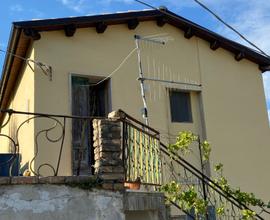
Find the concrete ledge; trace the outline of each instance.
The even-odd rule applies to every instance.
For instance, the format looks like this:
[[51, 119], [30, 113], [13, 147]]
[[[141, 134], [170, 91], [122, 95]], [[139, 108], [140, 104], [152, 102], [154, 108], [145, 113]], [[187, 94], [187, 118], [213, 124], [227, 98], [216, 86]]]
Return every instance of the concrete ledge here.
[[[119, 192], [104, 191], [99, 189], [85, 190], [79, 187], [73, 187], [69, 185], [53, 184], [28, 184], [24, 185], [0, 185], [0, 206], [1, 220], [79, 220], [125, 220], [125, 214], [123, 210], [123, 195]], [[27, 181], [34, 178], [30, 177]], [[76, 181], [83, 178], [79, 177]], [[74, 179], [72, 176], [72, 183]], [[16, 180], [20, 180], [17, 177]], [[82, 182], [85, 178], [84, 176]]]
[[26, 177], [22, 176], [10, 177], [0, 177], [0, 185], [18, 185], [37, 184], [64, 184], [62, 185], [69, 184], [87, 183], [91, 182], [98, 181], [98, 177], [93, 175], [91, 176], [56, 176], [40, 177], [34, 176]]
[[103, 178], [103, 175], [98, 176], [94, 175], [90, 176], [54, 176], [40, 177], [34, 176], [26, 177], [22, 176], [10, 177], [0, 177], [0, 186], [11, 185], [25, 185], [46, 184], [66, 185], [73, 186], [78, 186], [85, 189], [96, 188], [113, 191], [123, 191], [124, 187], [123, 182], [119, 181], [112, 180], [106, 179]]
[[155, 192], [136, 192], [126, 191], [124, 194], [124, 210], [127, 211], [157, 211], [158, 213], [158, 219], [160, 220], [164, 220], [166, 219], [166, 215], [165, 198], [163, 193]]
[[124, 201], [125, 199], [124, 205], [124, 209], [130, 211], [136, 211], [143, 210], [141, 211], [148, 210], [153, 210], [158, 209], [165, 204], [164, 200], [165, 198], [163, 193], [155, 192], [136, 192], [126, 191], [124, 195]]

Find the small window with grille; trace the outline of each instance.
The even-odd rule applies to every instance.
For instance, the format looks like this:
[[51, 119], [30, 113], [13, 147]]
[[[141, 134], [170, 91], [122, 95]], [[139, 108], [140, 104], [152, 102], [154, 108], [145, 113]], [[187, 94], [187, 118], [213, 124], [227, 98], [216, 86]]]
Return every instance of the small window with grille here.
[[171, 90], [170, 93], [170, 103], [171, 121], [174, 122], [183, 122], [192, 123], [192, 112], [191, 107], [190, 92], [183, 91]]

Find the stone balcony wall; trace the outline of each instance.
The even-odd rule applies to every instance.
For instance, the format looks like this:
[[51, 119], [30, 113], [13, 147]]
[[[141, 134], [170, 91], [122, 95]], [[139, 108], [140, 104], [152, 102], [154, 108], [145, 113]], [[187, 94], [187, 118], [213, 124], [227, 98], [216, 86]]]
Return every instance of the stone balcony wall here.
[[97, 119], [93, 120], [94, 138], [95, 175], [99, 176], [103, 180], [102, 186], [104, 189], [115, 190], [120, 190], [124, 189], [124, 173], [122, 141], [122, 132], [121, 134], [122, 129], [121, 122], [114, 118], [109, 119]]
[[[0, 188], [0, 219], [7, 220], [74, 220], [125, 220], [125, 216], [123, 206], [123, 194], [119, 192], [106, 191], [97, 189], [87, 190], [75, 187], [60, 184], [60, 178], [58, 178], [58, 184], [29, 184], [11, 185], [1, 185]], [[29, 181], [34, 178], [27, 177]]]
[[122, 123], [117, 114], [111, 114], [110, 119], [97, 119], [93, 120], [93, 132], [95, 168], [95, 173], [91, 176], [47, 176], [43, 177], [39, 176], [0, 177], [0, 219], [11, 220], [49, 220], [53, 219], [66, 220], [132, 220], [136, 219], [147, 220], [167, 220], [163, 193], [153, 192], [143, 192], [139, 190], [128, 190], [124, 188], [125, 174], [123, 156], [122, 129]]

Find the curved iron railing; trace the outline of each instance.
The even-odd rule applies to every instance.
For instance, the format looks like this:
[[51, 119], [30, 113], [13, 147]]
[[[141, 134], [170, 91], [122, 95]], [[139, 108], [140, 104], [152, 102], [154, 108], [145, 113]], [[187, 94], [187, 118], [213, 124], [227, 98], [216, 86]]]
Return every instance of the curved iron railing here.
[[[3, 120], [5, 115], [7, 116], [5, 121], [3, 121], [0, 126], [0, 138], [6, 138], [9, 142], [11, 146], [10, 152], [14, 155], [6, 161], [0, 163], [0, 168], [4, 165], [9, 165], [9, 175], [12, 176], [12, 171], [14, 164], [15, 160], [20, 156], [20, 149], [22, 146], [20, 135], [23, 129], [29, 122], [45, 119], [47, 120], [45, 127], [35, 132], [34, 141], [34, 154], [33, 158], [29, 162], [29, 169], [33, 174], [37, 176], [41, 176], [40, 169], [46, 167], [51, 170], [53, 176], [57, 176], [58, 174], [63, 151], [66, 134], [66, 128], [67, 120], [80, 120], [82, 125], [80, 133], [81, 133], [80, 147], [77, 153], [78, 154], [77, 167], [72, 168], [75, 170], [77, 175], [80, 175], [81, 169], [82, 154], [83, 148], [84, 139], [89, 138], [90, 141], [92, 141], [92, 128], [90, 133], [88, 135], [85, 124], [90, 127], [92, 126], [92, 120], [102, 118], [104, 117], [80, 116], [76, 116], [53, 114], [36, 113], [30, 112], [17, 111], [10, 109], [5, 110], [0, 110], [1, 114]], [[42, 137], [45, 137], [46, 141], [52, 144], [59, 144], [59, 146], [56, 164], [54, 165], [48, 162], [41, 163], [39, 166], [34, 168], [33, 165], [39, 155], [40, 149], [40, 144], [39, 142]], [[2, 130], [8, 126], [11, 121], [11, 117], [15, 115], [26, 116], [29, 118], [24, 119], [18, 124], [15, 125], [16, 128], [13, 134], [2, 133]], [[91, 164], [89, 164], [89, 168], [91, 171]], [[50, 122], [48, 125], [48, 120]]]
[[[179, 183], [185, 188], [196, 187], [197, 191], [200, 195], [208, 204], [207, 215], [200, 218], [209, 220], [218, 219], [241, 219], [242, 215], [241, 210], [252, 210], [232, 195], [223, 189], [211, 179], [190, 163], [178, 155], [168, 152], [167, 147], [160, 142], [159, 132], [152, 128], [145, 125], [122, 111], [120, 111], [121, 115], [120, 119], [123, 123], [123, 132], [122, 136], [123, 152], [123, 163], [125, 170], [125, 181], [135, 181], [138, 176], [143, 184], [159, 186], [173, 180]], [[0, 133], [0, 137], [6, 138], [10, 142], [12, 157], [6, 161], [0, 163], [0, 167], [8, 164], [10, 175], [16, 159], [19, 157], [21, 145], [20, 136], [21, 131], [25, 125], [31, 121], [42, 119], [50, 120], [50, 124], [35, 133], [34, 145], [35, 149], [34, 155], [30, 162], [29, 168], [34, 175], [41, 176], [40, 169], [46, 167], [51, 170], [54, 176], [58, 175], [66, 134], [66, 128], [67, 120], [79, 120], [82, 122], [80, 140], [81, 147], [78, 152], [79, 156], [77, 163], [76, 172], [80, 176], [82, 147], [86, 137], [92, 140], [93, 134], [89, 133], [86, 127], [92, 124], [92, 119], [103, 119], [103, 117], [89, 117], [36, 113], [16, 111], [10, 109], [8, 110], [1, 110], [1, 114], [6, 114], [6, 121], [2, 122], [0, 129], [4, 129], [9, 123], [13, 115], [28, 115], [28, 118], [21, 121], [16, 128], [15, 132], [12, 136]], [[33, 168], [33, 164], [39, 154], [40, 146], [39, 141], [42, 136], [50, 143], [59, 144], [57, 159], [54, 165], [48, 162], [44, 162], [37, 167]], [[187, 210], [175, 203], [173, 204], [183, 211], [189, 218], [194, 219], [192, 210]], [[262, 210], [255, 215], [255, 218], [261, 220], [265, 219], [260, 214], [267, 211]], [[225, 212], [221, 215], [216, 215], [216, 209], [222, 207]], [[52, 136], [53, 131], [58, 130], [58, 135]]]

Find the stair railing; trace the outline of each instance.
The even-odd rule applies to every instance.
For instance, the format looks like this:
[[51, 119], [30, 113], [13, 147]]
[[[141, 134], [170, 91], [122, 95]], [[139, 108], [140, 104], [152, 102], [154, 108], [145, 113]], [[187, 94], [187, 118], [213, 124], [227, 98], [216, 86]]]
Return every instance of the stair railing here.
[[[199, 220], [229, 220], [233, 219], [238, 220], [243, 219], [243, 211], [247, 211], [255, 214], [254, 218], [258, 220], [264, 220], [263, 217], [252, 210], [245, 204], [240, 201], [233, 195], [226, 191], [219, 185], [197, 168], [179, 155], [169, 152], [166, 146], [160, 142], [160, 135], [158, 131], [148, 126], [132, 117], [121, 110], [119, 110], [120, 114], [120, 119], [123, 123], [123, 132], [122, 136], [123, 152], [123, 160], [125, 171], [125, 181], [132, 182], [140, 180], [141, 184], [148, 185], [155, 185], [154, 189], [159, 189], [159, 186], [174, 181], [180, 184], [183, 190], [195, 187], [198, 193], [200, 198], [204, 199], [207, 204], [207, 211], [204, 216], [199, 216]], [[182, 210], [182, 214], [186, 215], [188, 220], [195, 219], [195, 214], [193, 209], [187, 209], [174, 201], [170, 201], [172, 205]]]
[[[174, 153], [169, 152], [166, 146], [162, 143], [160, 143], [163, 167], [163, 174], [167, 173], [167, 178], [163, 175], [163, 179], [165, 182], [174, 181], [181, 184], [181, 187], [188, 189], [190, 187], [195, 187], [201, 198], [205, 199], [208, 205], [206, 216], [202, 219], [212, 220], [219, 219], [233, 219], [237, 220], [242, 219], [242, 211], [246, 210], [250, 212], [254, 212], [248, 206], [244, 204], [235, 197], [225, 190], [219, 185], [215, 182], [193, 165], [186, 160], [180, 156]], [[194, 219], [194, 214], [193, 210], [186, 210], [178, 204], [174, 202], [173, 205], [180, 209], [184, 209], [183, 211], [189, 213], [189, 219]], [[255, 219], [265, 220], [264, 218], [255, 212]], [[206, 199], [204, 193], [204, 187], [206, 190]]]

